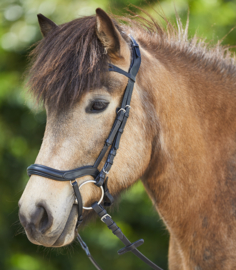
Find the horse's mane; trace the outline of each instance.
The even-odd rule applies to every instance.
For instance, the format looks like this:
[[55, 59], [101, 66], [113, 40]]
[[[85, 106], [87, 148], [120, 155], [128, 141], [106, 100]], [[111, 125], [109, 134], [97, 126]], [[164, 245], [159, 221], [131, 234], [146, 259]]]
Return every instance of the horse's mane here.
[[[103, 71], [108, 69], [109, 58], [104, 49], [96, 34], [96, 16], [87, 16], [72, 21], [59, 26], [58, 29], [52, 31], [38, 43], [34, 50], [30, 53], [31, 61], [29, 66], [28, 81], [29, 91], [35, 96], [37, 101], [42, 101], [50, 105], [56, 109], [62, 110], [76, 103], [83, 92], [93, 89], [101, 87], [104, 82]], [[123, 37], [127, 40], [127, 35], [122, 32], [130, 33], [134, 32], [141, 45], [155, 56], [159, 55], [163, 58], [170, 59], [178, 59], [185, 64], [190, 61], [192, 66], [196, 66], [222, 74], [229, 76], [236, 73], [236, 69], [232, 55], [228, 48], [222, 46], [218, 43], [212, 46], [203, 40], [199, 39], [195, 36], [191, 39], [188, 39], [188, 19], [185, 29], [182, 25], [180, 18], [176, 14], [177, 22], [177, 27], [162, 16], [166, 23], [164, 27], [146, 12], [142, 10], [147, 15], [147, 19], [140, 15], [134, 14], [128, 17], [113, 17], [122, 24], [118, 24], [113, 20]]]
[[133, 16], [127, 17], [117, 17], [133, 28], [134, 33], [139, 37], [139, 43], [147, 50], [162, 61], [167, 62], [177, 61], [182, 67], [186, 65], [187, 69], [196, 68], [196, 67], [200, 68], [203, 72], [212, 71], [219, 74], [235, 78], [236, 74], [235, 58], [235, 54], [230, 51], [231, 48], [236, 46], [224, 46], [221, 44], [224, 38], [214, 44], [198, 37], [196, 33], [191, 39], [188, 37], [189, 17], [187, 19], [186, 26], [184, 27], [178, 14], [176, 11], [176, 24], [171, 23], [165, 16], [156, 12], [156, 14], [159, 18], [163, 19], [165, 23], [164, 26], [144, 10], [140, 8], [137, 8], [140, 10], [146, 15], [147, 19], [142, 16], [133, 13]]

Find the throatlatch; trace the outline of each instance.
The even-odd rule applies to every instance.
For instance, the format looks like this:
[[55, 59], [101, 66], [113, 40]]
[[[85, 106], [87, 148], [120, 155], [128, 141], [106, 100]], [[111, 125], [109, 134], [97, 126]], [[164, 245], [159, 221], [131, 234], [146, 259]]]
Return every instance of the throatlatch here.
[[[37, 175], [59, 181], [70, 181], [74, 191], [78, 207], [78, 218], [77, 227], [83, 222], [82, 214], [83, 208], [87, 210], [93, 209], [101, 219], [113, 233], [115, 235], [125, 244], [125, 247], [118, 251], [119, 256], [130, 251], [152, 268], [156, 270], [163, 270], [156, 265], [142, 254], [137, 248], [144, 243], [143, 238], [133, 243], [128, 240], [121, 230], [112, 219], [111, 217], [101, 205], [102, 200], [104, 206], [110, 206], [114, 201], [114, 199], [110, 193], [107, 185], [108, 179], [107, 175], [112, 167], [114, 158], [119, 147], [120, 140], [130, 112], [130, 103], [135, 81], [141, 62], [141, 56], [139, 46], [132, 36], [130, 36], [131, 40], [131, 64], [128, 72], [125, 71], [109, 63], [109, 71], [119, 73], [129, 78], [123, 97], [121, 106], [117, 112], [117, 115], [109, 135], [105, 142], [104, 146], [93, 166], [87, 166], [76, 168], [77, 169], [63, 171], [54, 169], [43, 165], [36, 164], [30, 165], [27, 169], [28, 176]], [[84, 207], [79, 189], [88, 182], [92, 182], [102, 189], [102, 196], [99, 202], [95, 202], [91, 207]], [[102, 270], [101, 269], [91, 255], [87, 246], [78, 233], [77, 239], [93, 264], [98, 270]], [[79, 187], [76, 179], [87, 175], [93, 176], [95, 180], [84, 181]], [[101, 171], [98, 170], [98, 167], [110, 146], [110, 150], [105, 163]]]

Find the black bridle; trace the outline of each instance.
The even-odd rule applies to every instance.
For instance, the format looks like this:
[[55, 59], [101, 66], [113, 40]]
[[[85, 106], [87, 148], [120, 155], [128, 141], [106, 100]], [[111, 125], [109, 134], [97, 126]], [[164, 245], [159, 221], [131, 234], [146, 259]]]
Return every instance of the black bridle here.
[[[108, 227], [126, 246], [117, 252], [120, 255], [130, 251], [155, 270], [162, 270], [142, 254], [137, 248], [144, 243], [143, 238], [133, 243], [131, 243], [125, 236], [121, 230], [107, 213], [100, 203], [104, 195], [104, 200], [103, 202], [104, 206], [110, 206], [115, 200], [109, 192], [107, 185], [108, 178], [107, 175], [112, 167], [114, 158], [119, 147], [120, 140], [130, 112], [130, 103], [135, 81], [141, 62], [141, 56], [139, 46], [132, 36], [131, 39], [131, 47], [132, 59], [128, 73], [109, 63], [109, 71], [117, 72], [129, 78], [123, 97], [121, 106], [117, 113], [117, 115], [109, 135], [105, 142], [104, 146], [93, 166], [85, 166], [70, 170], [63, 171], [54, 169], [43, 165], [36, 164], [30, 165], [27, 169], [28, 176], [37, 175], [59, 181], [70, 181], [74, 190], [78, 206], [78, 218], [77, 227], [83, 222], [82, 213], [83, 209], [93, 209]], [[100, 201], [93, 203], [91, 207], [83, 207], [82, 197], [79, 190], [82, 185], [88, 182], [92, 182], [102, 189], [102, 197]], [[77, 238], [90, 260], [98, 270], [102, 270], [101, 269], [92, 257], [86, 244], [78, 234]], [[76, 179], [87, 175], [93, 176], [95, 180], [84, 181], [79, 187]], [[109, 147], [111, 147], [104, 166], [100, 172], [98, 167], [106, 153]]]

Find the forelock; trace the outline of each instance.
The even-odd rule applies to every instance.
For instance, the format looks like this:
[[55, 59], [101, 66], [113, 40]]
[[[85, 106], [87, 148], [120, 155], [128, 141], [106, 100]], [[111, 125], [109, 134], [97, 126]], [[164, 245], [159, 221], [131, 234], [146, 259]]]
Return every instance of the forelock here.
[[92, 89], [97, 89], [101, 87], [106, 76], [102, 76], [108, 69], [108, 55], [106, 54], [103, 46], [96, 34], [96, 16], [89, 16], [80, 18], [59, 26], [48, 34], [45, 38], [40, 41], [36, 47], [31, 53], [31, 62], [28, 74], [29, 79], [28, 82], [29, 90], [34, 96], [38, 102], [41, 101], [51, 107], [62, 110], [76, 103], [83, 93]]

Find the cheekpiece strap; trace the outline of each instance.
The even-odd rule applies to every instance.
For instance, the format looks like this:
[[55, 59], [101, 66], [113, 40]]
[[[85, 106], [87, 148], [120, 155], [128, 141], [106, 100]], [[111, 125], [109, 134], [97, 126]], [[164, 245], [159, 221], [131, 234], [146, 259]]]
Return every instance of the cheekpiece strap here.
[[109, 147], [112, 146], [109, 152], [108, 157], [103, 168], [99, 174], [96, 178], [96, 185], [99, 186], [103, 185], [107, 175], [112, 167], [114, 158], [119, 147], [120, 142], [127, 120], [129, 116], [130, 108], [130, 103], [135, 81], [141, 62], [141, 56], [139, 46], [135, 40], [130, 35], [131, 41], [131, 62], [129, 72], [127, 72], [112, 64], [109, 64], [109, 71], [117, 72], [129, 78], [128, 83], [126, 87], [122, 101], [121, 108], [118, 110], [117, 115], [109, 135], [102, 150], [99, 155], [94, 165], [97, 168], [105, 155]]

